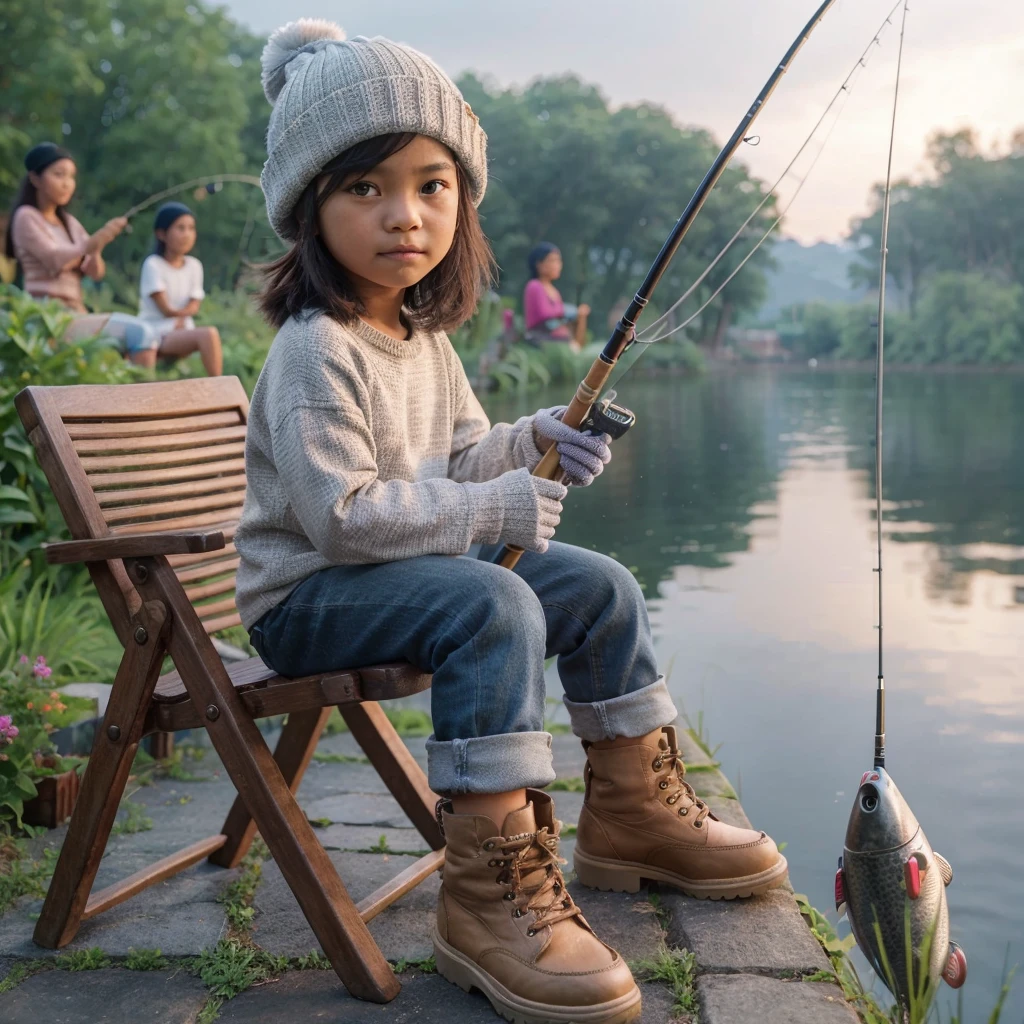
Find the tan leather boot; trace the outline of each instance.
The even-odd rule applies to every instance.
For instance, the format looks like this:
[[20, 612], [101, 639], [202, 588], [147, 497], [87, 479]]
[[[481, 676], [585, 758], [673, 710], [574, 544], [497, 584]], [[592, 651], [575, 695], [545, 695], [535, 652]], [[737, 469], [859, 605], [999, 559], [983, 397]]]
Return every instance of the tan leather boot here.
[[766, 833], [731, 826], [717, 819], [684, 779], [685, 767], [677, 747], [675, 728], [668, 726], [631, 741], [618, 740], [584, 744], [588, 756], [585, 798], [578, 826], [574, 860], [576, 874], [582, 884], [602, 890], [637, 892], [643, 878], [668, 883], [697, 898], [726, 899], [761, 894], [783, 883], [788, 864]]
[[508, 816], [500, 832], [487, 816], [453, 814], [441, 807], [447, 848], [433, 941], [438, 973], [467, 991], [482, 990], [498, 1013], [516, 1024], [624, 1024], [640, 1017], [641, 995], [624, 960], [596, 936], [565, 889], [557, 851], [560, 822], [554, 819], [551, 798], [540, 791], [527, 790], [529, 804]]

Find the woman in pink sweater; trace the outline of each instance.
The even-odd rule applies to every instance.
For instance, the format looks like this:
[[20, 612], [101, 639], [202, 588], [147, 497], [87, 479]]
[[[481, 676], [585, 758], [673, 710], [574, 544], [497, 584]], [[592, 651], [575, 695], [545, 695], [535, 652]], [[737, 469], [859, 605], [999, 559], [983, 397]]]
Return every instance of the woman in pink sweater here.
[[27, 173], [16, 196], [6, 235], [6, 254], [17, 259], [21, 269], [24, 290], [34, 297], [59, 301], [75, 316], [65, 335], [68, 340], [77, 340], [103, 333], [120, 341], [127, 357], [134, 362], [150, 366], [161, 341], [156, 333], [139, 318], [122, 313], [90, 314], [83, 302], [81, 281], [83, 276], [100, 281], [106, 272], [101, 250], [122, 232], [127, 224], [126, 217], [113, 218], [91, 235], [66, 208], [76, 189], [76, 168], [70, 153], [53, 143], [43, 142], [29, 150], [24, 162]]
[[[563, 263], [559, 249], [551, 243], [541, 241], [529, 252], [528, 261], [531, 277], [524, 290], [524, 317], [527, 341], [567, 341], [574, 350], [579, 351], [583, 347], [590, 307], [584, 303], [579, 306], [566, 305], [554, 283], [561, 275]], [[570, 332], [569, 323], [574, 326]]]

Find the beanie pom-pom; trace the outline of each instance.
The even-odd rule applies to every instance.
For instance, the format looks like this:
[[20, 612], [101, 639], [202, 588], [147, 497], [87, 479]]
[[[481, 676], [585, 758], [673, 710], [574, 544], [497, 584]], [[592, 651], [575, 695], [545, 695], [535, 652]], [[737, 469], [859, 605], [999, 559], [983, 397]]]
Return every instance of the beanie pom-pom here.
[[321, 41], [343, 41], [346, 37], [344, 31], [337, 24], [325, 19], [302, 18], [289, 23], [273, 31], [261, 55], [262, 74], [261, 78], [265, 94], [271, 105], [275, 103], [286, 82], [286, 66], [307, 45]]

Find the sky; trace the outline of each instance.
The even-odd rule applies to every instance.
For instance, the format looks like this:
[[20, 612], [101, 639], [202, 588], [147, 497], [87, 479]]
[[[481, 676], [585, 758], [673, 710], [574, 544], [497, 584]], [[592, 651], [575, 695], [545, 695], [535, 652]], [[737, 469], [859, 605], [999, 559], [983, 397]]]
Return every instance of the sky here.
[[[814, 8], [815, 0], [504, 0], [385, 0], [376, 4], [345, 4], [330, 0], [305, 0], [291, 8], [271, 0], [226, 0], [234, 18], [261, 35], [296, 16], [329, 17], [350, 35], [383, 35], [410, 44], [430, 55], [454, 77], [466, 69], [489, 75], [501, 86], [524, 85], [535, 77], [574, 73], [599, 87], [613, 105], [647, 101], [665, 106], [681, 125], [705, 126], [722, 142], [733, 130]], [[1024, 120], [1024, 5], [1006, 0], [913, 0], [908, 16], [894, 156], [894, 175], [920, 177], [927, 172], [924, 143], [933, 131], [975, 127], [985, 147], [1005, 144]], [[784, 221], [784, 233], [807, 243], [839, 240], [847, 233], [852, 219], [868, 211], [872, 185], [885, 176], [900, 14], [857, 77], [826, 147]], [[896, 0], [839, 0], [800, 53], [756, 124], [761, 144], [742, 147], [738, 156], [757, 175], [773, 183], [794, 155]], [[784, 205], [799, 181], [790, 175], [779, 188]], [[679, 181], [680, 210], [698, 182]], [[795, 170], [802, 171], [818, 149], [815, 144]]]

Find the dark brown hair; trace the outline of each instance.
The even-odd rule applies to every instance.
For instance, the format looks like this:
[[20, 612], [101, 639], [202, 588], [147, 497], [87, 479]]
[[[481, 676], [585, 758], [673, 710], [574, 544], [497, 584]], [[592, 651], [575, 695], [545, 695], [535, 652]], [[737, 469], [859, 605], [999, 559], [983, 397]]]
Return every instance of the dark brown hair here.
[[[415, 139], [414, 133], [395, 133], [380, 136], [352, 146], [329, 163], [318, 177], [307, 186], [295, 206], [294, 215], [298, 227], [296, 240], [285, 254], [263, 268], [265, 283], [259, 302], [266, 320], [279, 329], [287, 319], [320, 311], [344, 325], [351, 324], [364, 309], [344, 268], [333, 258], [316, 229], [319, 211], [326, 199], [354, 174], [366, 173]], [[404, 303], [415, 325], [425, 330], [450, 330], [472, 316], [482, 291], [494, 276], [494, 257], [483, 234], [463, 171], [456, 160], [458, 187], [458, 220], [451, 248], [439, 264], [416, 285], [406, 291]], [[318, 190], [318, 182], [327, 176], [326, 186]]]
[[[9, 257], [15, 257], [13, 238], [13, 227], [15, 214], [20, 207], [25, 205], [39, 208], [38, 191], [27, 173], [22, 179], [10, 210], [5, 237], [4, 252]], [[58, 206], [55, 213], [63, 225], [70, 240], [71, 234], [66, 206]]]

